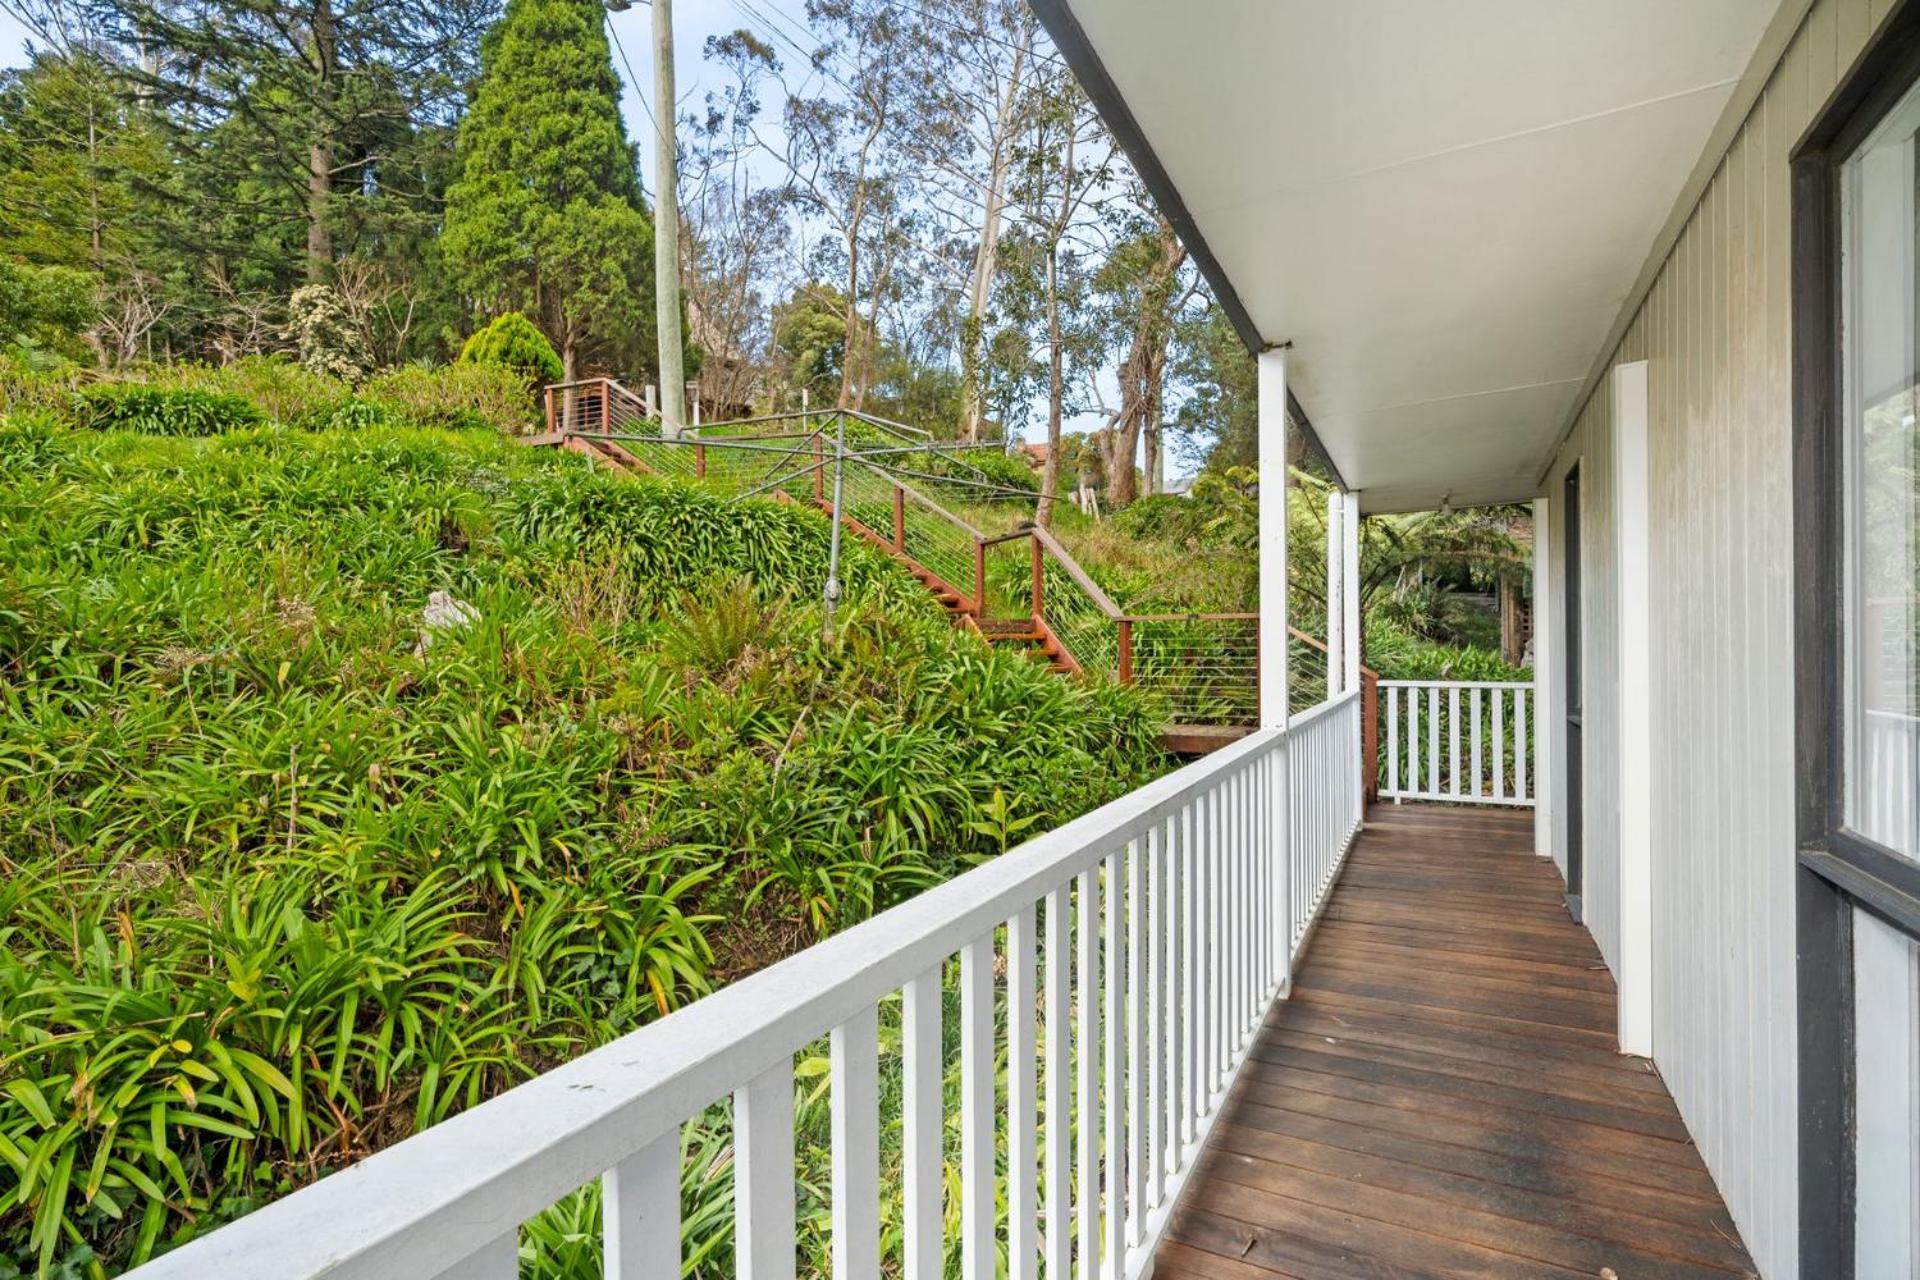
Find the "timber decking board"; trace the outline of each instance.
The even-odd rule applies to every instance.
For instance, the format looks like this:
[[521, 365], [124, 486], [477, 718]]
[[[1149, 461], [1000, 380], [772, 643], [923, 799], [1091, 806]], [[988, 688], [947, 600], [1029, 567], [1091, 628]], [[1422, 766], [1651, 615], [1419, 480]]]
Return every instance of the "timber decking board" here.
[[1405, 805], [1373, 807], [1295, 977], [1291, 995], [1270, 1010], [1155, 1260], [1159, 1280], [1317, 1280], [1346, 1277], [1596, 1277], [1751, 1277], [1750, 1260], [1666, 1090], [1649, 1062], [1617, 1054], [1615, 988], [1589, 935], [1565, 915], [1557, 872], [1532, 854], [1533, 814]]

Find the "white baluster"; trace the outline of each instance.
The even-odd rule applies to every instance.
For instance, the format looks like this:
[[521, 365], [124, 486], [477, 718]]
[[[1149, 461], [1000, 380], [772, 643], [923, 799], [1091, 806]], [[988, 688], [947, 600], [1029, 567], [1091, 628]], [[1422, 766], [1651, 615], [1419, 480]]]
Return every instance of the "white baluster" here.
[[1046, 897], [1045, 978], [1046, 1238], [1046, 1276], [1063, 1280], [1070, 1275], [1071, 1245], [1071, 1070], [1070, 983], [1072, 958], [1068, 885], [1052, 890]]
[[1149, 946], [1146, 1055], [1148, 1065], [1146, 1142], [1147, 1146], [1145, 1201], [1149, 1208], [1158, 1208], [1164, 1192], [1167, 1100], [1167, 1051], [1172, 1001], [1168, 986], [1169, 957], [1168, 945], [1172, 923], [1168, 908], [1169, 883], [1167, 874], [1170, 822], [1162, 822], [1149, 833]]
[[1099, 1055], [1098, 920], [1098, 872], [1090, 870], [1078, 875], [1076, 997], [1078, 1020], [1076, 1051], [1077, 1086], [1078, 1232], [1079, 1280], [1098, 1280], [1100, 1227], [1098, 1075]]
[[991, 932], [961, 949], [961, 1274], [964, 1280], [994, 1280], [997, 1258], [995, 1243], [995, 1173], [993, 939]]
[[942, 1009], [942, 965], [911, 980], [903, 990], [902, 1065], [904, 1257], [906, 1280], [943, 1280], [943, 1158], [944, 1124]]
[[1448, 794], [1457, 799], [1462, 795], [1460, 764], [1460, 690], [1456, 687], [1448, 689], [1448, 714], [1450, 751], [1449, 758], [1449, 779]]
[[1105, 858], [1105, 908], [1104, 1025], [1105, 1075], [1103, 1099], [1105, 1126], [1105, 1259], [1109, 1273], [1116, 1277], [1125, 1244], [1127, 1120], [1125, 1083], [1126, 1039], [1126, 859], [1118, 850]]
[[[1201, 1040], [1204, 1023], [1202, 1012], [1204, 945], [1200, 938], [1204, 861], [1197, 849], [1198, 829], [1197, 801], [1188, 799], [1179, 816], [1179, 873], [1176, 892], [1179, 910], [1178, 1052], [1176, 1057], [1178, 1124], [1172, 1145], [1181, 1154], [1196, 1135], [1195, 1118], [1198, 1114], [1202, 1068]], [[1179, 1166], [1185, 1168], [1183, 1154]]]
[[1398, 797], [1399, 790], [1399, 745], [1398, 741], [1399, 713], [1399, 687], [1392, 687], [1387, 690], [1388, 698], [1388, 708], [1387, 721], [1388, 741], [1387, 762], [1388, 766], [1387, 795]]
[[1484, 782], [1482, 742], [1482, 691], [1478, 686], [1470, 690], [1471, 716], [1472, 795], [1477, 798], [1483, 797], [1487, 794]]
[[1515, 770], [1515, 799], [1524, 801], [1530, 797], [1532, 790], [1530, 786], [1528, 768], [1528, 709], [1531, 702], [1525, 688], [1514, 691], [1514, 748]]
[[1035, 910], [1030, 906], [1015, 914], [1006, 925], [1008, 1118], [1007, 1125], [1007, 1184], [1009, 1280], [1035, 1280], [1038, 1268], [1037, 1220], [1036, 1067]]
[[741, 1280], [796, 1280], [794, 1117], [793, 1076], [791, 1058], [785, 1058], [734, 1093], [733, 1111], [735, 1131], [735, 1230], [736, 1272]]
[[1504, 691], [1496, 687], [1492, 693], [1492, 731], [1490, 740], [1492, 744], [1493, 792], [1496, 801], [1505, 800], [1507, 791], [1505, 763]]
[[869, 1007], [833, 1029], [830, 1035], [830, 1085], [832, 1260], [835, 1280], [880, 1280], [879, 1220], [878, 1026], [876, 1009]]
[[434, 1280], [517, 1280], [518, 1271], [517, 1228], [497, 1237], [459, 1263], [440, 1272]]
[[1440, 784], [1440, 690], [1436, 685], [1428, 689], [1428, 793], [1435, 796], [1442, 794]]
[[678, 1125], [602, 1176], [603, 1268], [605, 1280], [679, 1280], [682, 1268], [680, 1244], [681, 1194], [681, 1137]]

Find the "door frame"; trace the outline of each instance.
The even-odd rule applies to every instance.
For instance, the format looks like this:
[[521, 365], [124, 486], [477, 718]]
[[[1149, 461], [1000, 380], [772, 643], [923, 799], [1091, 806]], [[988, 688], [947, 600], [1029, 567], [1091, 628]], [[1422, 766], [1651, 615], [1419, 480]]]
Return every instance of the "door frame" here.
[[1840, 169], [1846, 159], [1920, 76], [1920, 0], [1899, 0], [1792, 151], [1793, 520], [1794, 550], [1796, 915], [1798, 1004], [1800, 1261], [1802, 1274], [1844, 1280], [1855, 1275], [1855, 1216], [1853, 919], [1863, 909], [1912, 937], [1920, 937], [1920, 865], [1852, 832], [1846, 825], [1844, 796], [1845, 630], [1843, 579], [1846, 529], [1844, 379], [1840, 342], [1842, 311]]
[[1583, 557], [1584, 457], [1575, 457], [1561, 476], [1560, 531], [1562, 573], [1559, 587], [1560, 639], [1557, 679], [1560, 686], [1561, 748], [1558, 752], [1560, 806], [1565, 815], [1565, 904], [1573, 921], [1584, 924], [1583, 903], [1585, 874], [1584, 715], [1584, 646], [1581, 637], [1585, 619]]

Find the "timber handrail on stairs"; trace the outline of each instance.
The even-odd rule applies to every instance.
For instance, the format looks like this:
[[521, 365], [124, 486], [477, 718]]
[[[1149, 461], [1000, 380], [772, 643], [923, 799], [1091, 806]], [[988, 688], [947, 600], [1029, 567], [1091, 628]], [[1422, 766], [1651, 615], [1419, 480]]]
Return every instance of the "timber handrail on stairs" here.
[[[1259, 618], [1252, 612], [1132, 612], [1120, 607], [1052, 531], [1026, 520], [1007, 532], [987, 533], [910, 481], [1005, 493], [957, 447], [948, 449], [916, 427], [853, 410], [794, 411], [694, 425], [676, 439], [663, 438], [652, 406], [612, 379], [587, 379], [548, 388], [546, 404], [557, 434], [544, 439], [626, 469], [704, 482], [740, 497], [763, 494], [833, 512], [830, 480], [837, 460], [842, 464], [842, 521], [855, 536], [904, 564], [956, 621], [995, 643], [1017, 643], [1035, 650], [1061, 671], [1101, 675], [1153, 692], [1166, 702], [1176, 723], [1250, 727], [1258, 722]], [[843, 423], [888, 443], [839, 458], [837, 440]], [[1363, 726], [1370, 740], [1376, 734], [1377, 674], [1362, 668]], [[989, 573], [990, 552], [1026, 541], [1023, 571]], [[1327, 646], [1295, 627], [1289, 639], [1324, 672]], [[1319, 701], [1310, 667], [1296, 692]], [[939, 466], [961, 474], [934, 474]]]

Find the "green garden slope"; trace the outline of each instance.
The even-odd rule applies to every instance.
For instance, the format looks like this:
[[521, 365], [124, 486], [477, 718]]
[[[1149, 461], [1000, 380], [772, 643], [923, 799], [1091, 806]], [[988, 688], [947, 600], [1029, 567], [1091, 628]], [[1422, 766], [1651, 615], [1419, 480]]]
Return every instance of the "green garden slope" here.
[[[197, 440], [0, 425], [0, 1273], [108, 1274], [464, 1107], [1134, 786], [1161, 767], [1151, 714], [1124, 690], [1072, 681], [950, 628], [916, 583], [879, 555], [850, 545], [843, 627], [825, 642], [811, 600], [823, 575], [829, 525], [816, 513], [595, 473], [576, 457], [525, 450], [488, 432], [244, 430]], [[430, 630], [422, 616], [437, 591], [452, 622]]]

